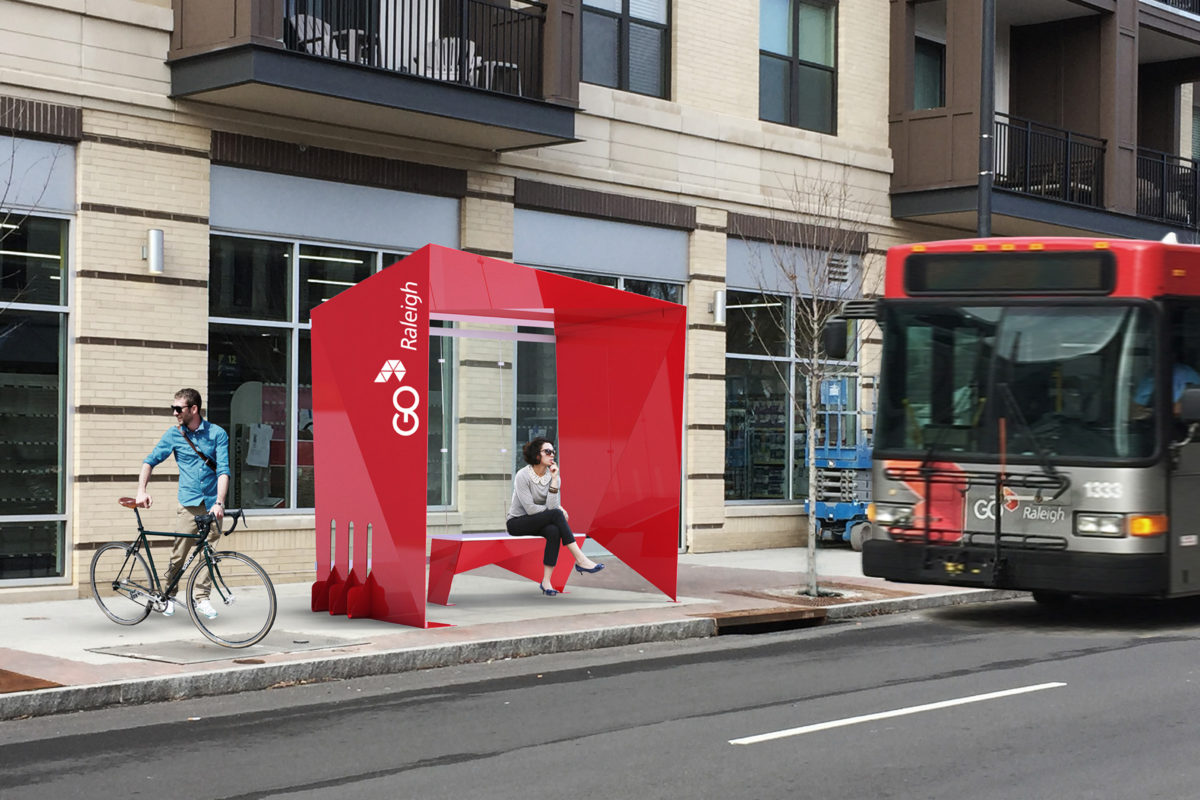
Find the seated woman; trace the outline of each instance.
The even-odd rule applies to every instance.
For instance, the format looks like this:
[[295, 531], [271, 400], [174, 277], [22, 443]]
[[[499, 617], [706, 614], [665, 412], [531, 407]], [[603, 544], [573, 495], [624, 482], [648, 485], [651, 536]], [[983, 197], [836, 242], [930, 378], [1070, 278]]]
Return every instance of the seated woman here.
[[604, 568], [603, 564], [594, 562], [582, 553], [569, 526], [566, 514], [561, 505], [560, 485], [561, 481], [553, 445], [539, 436], [524, 446], [523, 456], [527, 464], [514, 475], [512, 501], [506, 523], [508, 534], [515, 536], [540, 536], [546, 539], [543, 562], [544, 574], [540, 586], [542, 592], [550, 597], [559, 593], [551, 585], [551, 576], [558, 559], [560, 545], [566, 547], [575, 559], [575, 570], [580, 573], [595, 573]]

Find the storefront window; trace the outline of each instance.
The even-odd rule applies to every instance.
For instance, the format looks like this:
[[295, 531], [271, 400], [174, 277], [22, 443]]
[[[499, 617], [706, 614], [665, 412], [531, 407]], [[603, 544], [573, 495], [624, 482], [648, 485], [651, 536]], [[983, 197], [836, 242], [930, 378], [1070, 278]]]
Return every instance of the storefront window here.
[[[208, 419], [228, 430], [232, 479], [228, 504], [249, 509], [306, 509], [315, 507], [311, 342], [311, 311], [321, 303], [403, 258], [402, 254], [316, 244], [213, 235], [210, 246], [209, 394], [205, 399]], [[432, 335], [430, 340], [429, 465], [429, 505], [451, 504], [451, 465], [452, 404], [453, 340]]]
[[213, 236], [210, 245], [210, 275], [209, 279], [210, 315], [217, 317], [232, 317], [262, 320], [287, 321], [289, 316], [292, 247], [289, 243], [219, 236]]
[[11, 303], [61, 305], [66, 303], [66, 286], [64, 266], [67, 224], [63, 220], [28, 217], [22, 218], [0, 212], [0, 302]]
[[789, 316], [787, 312], [787, 298], [750, 292], [729, 291], [727, 297], [726, 352], [755, 355], [786, 356], [789, 333]]
[[[803, 362], [796, 354], [797, 325], [789, 313], [790, 298], [759, 293], [732, 291], [728, 293], [726, 325], [726, 449], [725, 500], [804, 500], [808, 491], [806, 408], [808, 402]], [[857, 399], [858, 385], [853, 364], [823, 362], [820, 396], [814, 411], [815, 446], [832, 457], [855, 449], [858, 435]]]
[[289, 467], [290, 394], [288, 384], [291, 342], [290, 332], [286, 330], [214, 324], [210, 326], [209, 352], [210, 356], [209, 396], [207, 402], [209, 419], [227, 430], [230, 438], [230, 463], [233, 474], [228, 501], [231, 506], [249, 509], [289, 507], [291, 477]]
[[63, 464], [65, 433], [66, 242], [69, 224], [64, 220], [0, 214], [0, 580], [50, 578], [64, 575], [65, 494]]
[[311, 310], [321, 303], [347, 288], [365, 279], [374, 271], [376, 255], [372, 252], [301, 244], [298, 257], [299, 269], [300, 311], [302, 321], [309, 321]]
[[788, 432], [791, 404], [788, 387], [781, 378], [778, 363], [767, 361], [728, 359], [726, 378], [726, 499], [739, 500], [783, 499], [787, 496]]
[[673, 284], [655, 281], [625, 278], [622, 286], [624, 290], [645, 296], [676, 303], [682, 303], [683, 287], [678, 284]]

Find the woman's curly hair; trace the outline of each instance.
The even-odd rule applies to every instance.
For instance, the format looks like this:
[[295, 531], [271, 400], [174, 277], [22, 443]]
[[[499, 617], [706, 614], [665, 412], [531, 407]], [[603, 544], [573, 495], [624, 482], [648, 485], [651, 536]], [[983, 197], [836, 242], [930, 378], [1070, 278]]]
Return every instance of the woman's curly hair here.
[[527, 443], [523, 448], [523, 456], [525, 461], [530, 465], [537, 465], [540, 459], [542, 446], [545, 444], [553, 444], [543, 437], [538, 437]]

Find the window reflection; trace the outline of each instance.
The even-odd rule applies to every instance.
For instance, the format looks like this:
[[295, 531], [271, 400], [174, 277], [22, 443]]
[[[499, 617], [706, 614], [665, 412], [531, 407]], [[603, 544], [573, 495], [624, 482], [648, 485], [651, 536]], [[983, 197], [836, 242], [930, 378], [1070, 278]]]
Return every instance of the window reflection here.
[[0, 214], [0, 302], [11, 302], [58, 305], [66, 303], [66, 288], [64, 284], [67, 224], [61, 220]]
[[[230, 437], [230, 463], [233, 474], [228, 501], [230, 506], [251, 509], [287, 507], [289, 503], [291, 472], [289, 465], [290, 400], [288, 390], [290, 335], [287, 331], [213, 324], [210, 328], [210, 361], [208, 418], [225, 429]], [[311, 409], [311, 385], [301, 392], [300, 407]], [[311, 466], [311, 444], [308, 458]]]
[[788, 422], [791, 404], [788, 391], [779, 371], [782, 365], [771, 362], [736, 359], [728, 359], [726, 378], [726, 449], [725, 496], [727, 500], [782, 499], [786, 496], [785, 480], [788, 457]]
[[285, 243], [214, 235], [210, 240], [209, 308], [211, 316], [283, 321], [289, 318], [291, 244]]
[[374, 271], [375, 256], [374, 252], [310, 245], [300, 245], [298, 259], [301, 321], [309, 321], [312, 309], [326, 300], [365, 279]]
[[[65, 280], [69, 223], [64, 220], [0, 214], [0, 580], [54, 577], [64, 574], [65, 503], [64, 488], [65, 364], [67, 317], [60, 307], [67, 302]], [[48, 515], [59, 519], [39, 520], [13, 519], [22, 515]], [[18, 309], [8, 303], [22, 304]]]

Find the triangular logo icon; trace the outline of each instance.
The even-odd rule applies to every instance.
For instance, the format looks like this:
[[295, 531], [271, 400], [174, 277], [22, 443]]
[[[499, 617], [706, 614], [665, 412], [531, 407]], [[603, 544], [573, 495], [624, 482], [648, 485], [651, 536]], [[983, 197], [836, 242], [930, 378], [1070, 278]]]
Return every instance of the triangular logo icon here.
[[400, 360], [387, 360], [384, 364], [379, 373], [375, 379], [375, 383], [386, 383], [394, 374], [398, 381], [402, 381], [406, 371]]

